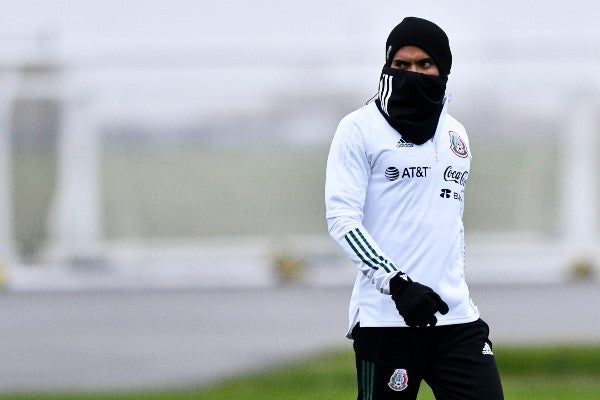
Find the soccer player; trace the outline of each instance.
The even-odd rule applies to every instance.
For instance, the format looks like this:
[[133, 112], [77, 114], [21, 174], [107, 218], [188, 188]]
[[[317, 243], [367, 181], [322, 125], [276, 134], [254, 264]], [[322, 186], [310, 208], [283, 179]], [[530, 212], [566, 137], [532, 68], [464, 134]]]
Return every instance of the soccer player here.
[[341, 119], [331, 144], [326, 171], [326, 216], [330, 234], [342, 247], [358, 270], [350, 302], [348, 337], [354, 340], [359, 400], [416, 399], [422, 379], [430, 386], [437, 399], [503, 399], [501, 383], [488, 334], [489, 330], [471, 299], [465, 279], [465, 250], [463, 221], [464, 193], [470, 170], [471, 151], [464, 127], [446, 111], [451, 97], [445, 90], [452, 61], [448, 37], [438, 25], [420, 18], [407, 17], [392, 30], [386, 42], [385, 63], [381, 72], [377, 99]]

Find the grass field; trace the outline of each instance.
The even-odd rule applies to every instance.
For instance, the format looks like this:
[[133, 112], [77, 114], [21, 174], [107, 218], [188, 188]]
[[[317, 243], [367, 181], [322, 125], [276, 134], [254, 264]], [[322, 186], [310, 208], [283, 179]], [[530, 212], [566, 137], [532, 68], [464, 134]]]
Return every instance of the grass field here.
[[[86, 400], [99, 399], [110, 400], [173, 399], [192, 400], [251, 400], [266, 399], [289, 400], [347, 400], [356, 398], [353, 353], [349, 351], [336, 351], [290, 366], [281, 367], [263, 373], [225, 380], [211, 387], [203, 389], [192, 388], [179, 391], [147, 393], [121, 393], [66, 395], [57, 394], [53, 395], [8, 395], [0, 396], [0, 400], [39, 400], [43, 399]], [[506, 399], [519, 400], [563, 400], [567, 399], [596, 400], [600, 398], [600, 346], [571, 346], [571, 347], [529, 348], [494, 348], [502, 377]], [[434, 399], [428, 386], [423, 385], [419, 396], [419, 400]]]
[[[99, 181], [101, 198], [103, 237], [108, 239], [200, 237], [210, 235], [269, 235], [276, 236], [301, 233], [309, 234], [325, 232], [323, 188], [328, 145], [321, 146], [240, 148], [166, 147], [103, 150]], [[556, 150], [551, 144], [538, 144], [532, 152], [529, 147], [495, 143], [486, 145], [473, 143], [476, 155], [469, 178], [464, 222], [470, 231], [488, 230], [493, 231], [520, 230], [550, 232], [556, 229], [555, 219], [547, 216], [556, 214], [557, 200], [556, 174], [547, 172], [555, 168]], [[20, 154], [14, 161], [13, 193], [14, 232], [16, 244], [25, 253], [34, 253], [47, 241], [48, 218], [56, 184], [56, 159], [51, 153]]]

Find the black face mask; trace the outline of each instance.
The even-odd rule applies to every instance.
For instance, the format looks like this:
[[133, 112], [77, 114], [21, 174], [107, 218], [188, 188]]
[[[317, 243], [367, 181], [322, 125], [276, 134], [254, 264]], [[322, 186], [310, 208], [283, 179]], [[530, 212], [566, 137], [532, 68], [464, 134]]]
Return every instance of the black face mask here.
[[432, 76], [419, 73], [384, 67], [381, 75], [378, 96], [375, 102], [378, 108], [390, 125], [400, 133], [404, 139], [418, 145], [425, 143], [434, 136], [443, 106], [447, 77]]

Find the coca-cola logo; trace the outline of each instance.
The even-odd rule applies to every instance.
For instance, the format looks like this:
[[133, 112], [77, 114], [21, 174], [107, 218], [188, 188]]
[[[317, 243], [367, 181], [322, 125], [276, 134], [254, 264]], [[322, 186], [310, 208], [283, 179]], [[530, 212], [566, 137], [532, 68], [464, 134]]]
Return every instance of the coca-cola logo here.
[[466, 184], [469, 172], [467, 171], [457, 171], [452, 168], [452, 166], [448, 166], [444, 172], [444, 179], [445, 181], [454, 182], [461, 185], [461, 186], [465, 186]]

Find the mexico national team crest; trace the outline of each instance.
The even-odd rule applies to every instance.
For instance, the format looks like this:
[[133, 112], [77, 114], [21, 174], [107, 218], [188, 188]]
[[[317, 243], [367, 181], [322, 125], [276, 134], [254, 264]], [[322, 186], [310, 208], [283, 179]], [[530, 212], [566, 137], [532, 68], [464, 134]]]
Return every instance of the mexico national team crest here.
[[392, 390], [397, 391], [402, 391], [408, 387], [408, 375], [406, 369], [396, 369], [389, 380], [388, 385]]
[[449, 131], [450, 141], [450, 146], [452, 151], [458, 156], [462, 158], [466, 158], [468, 154], [468, 150], [466, 144], [460, 136], [459, 134], [453, 131]]

